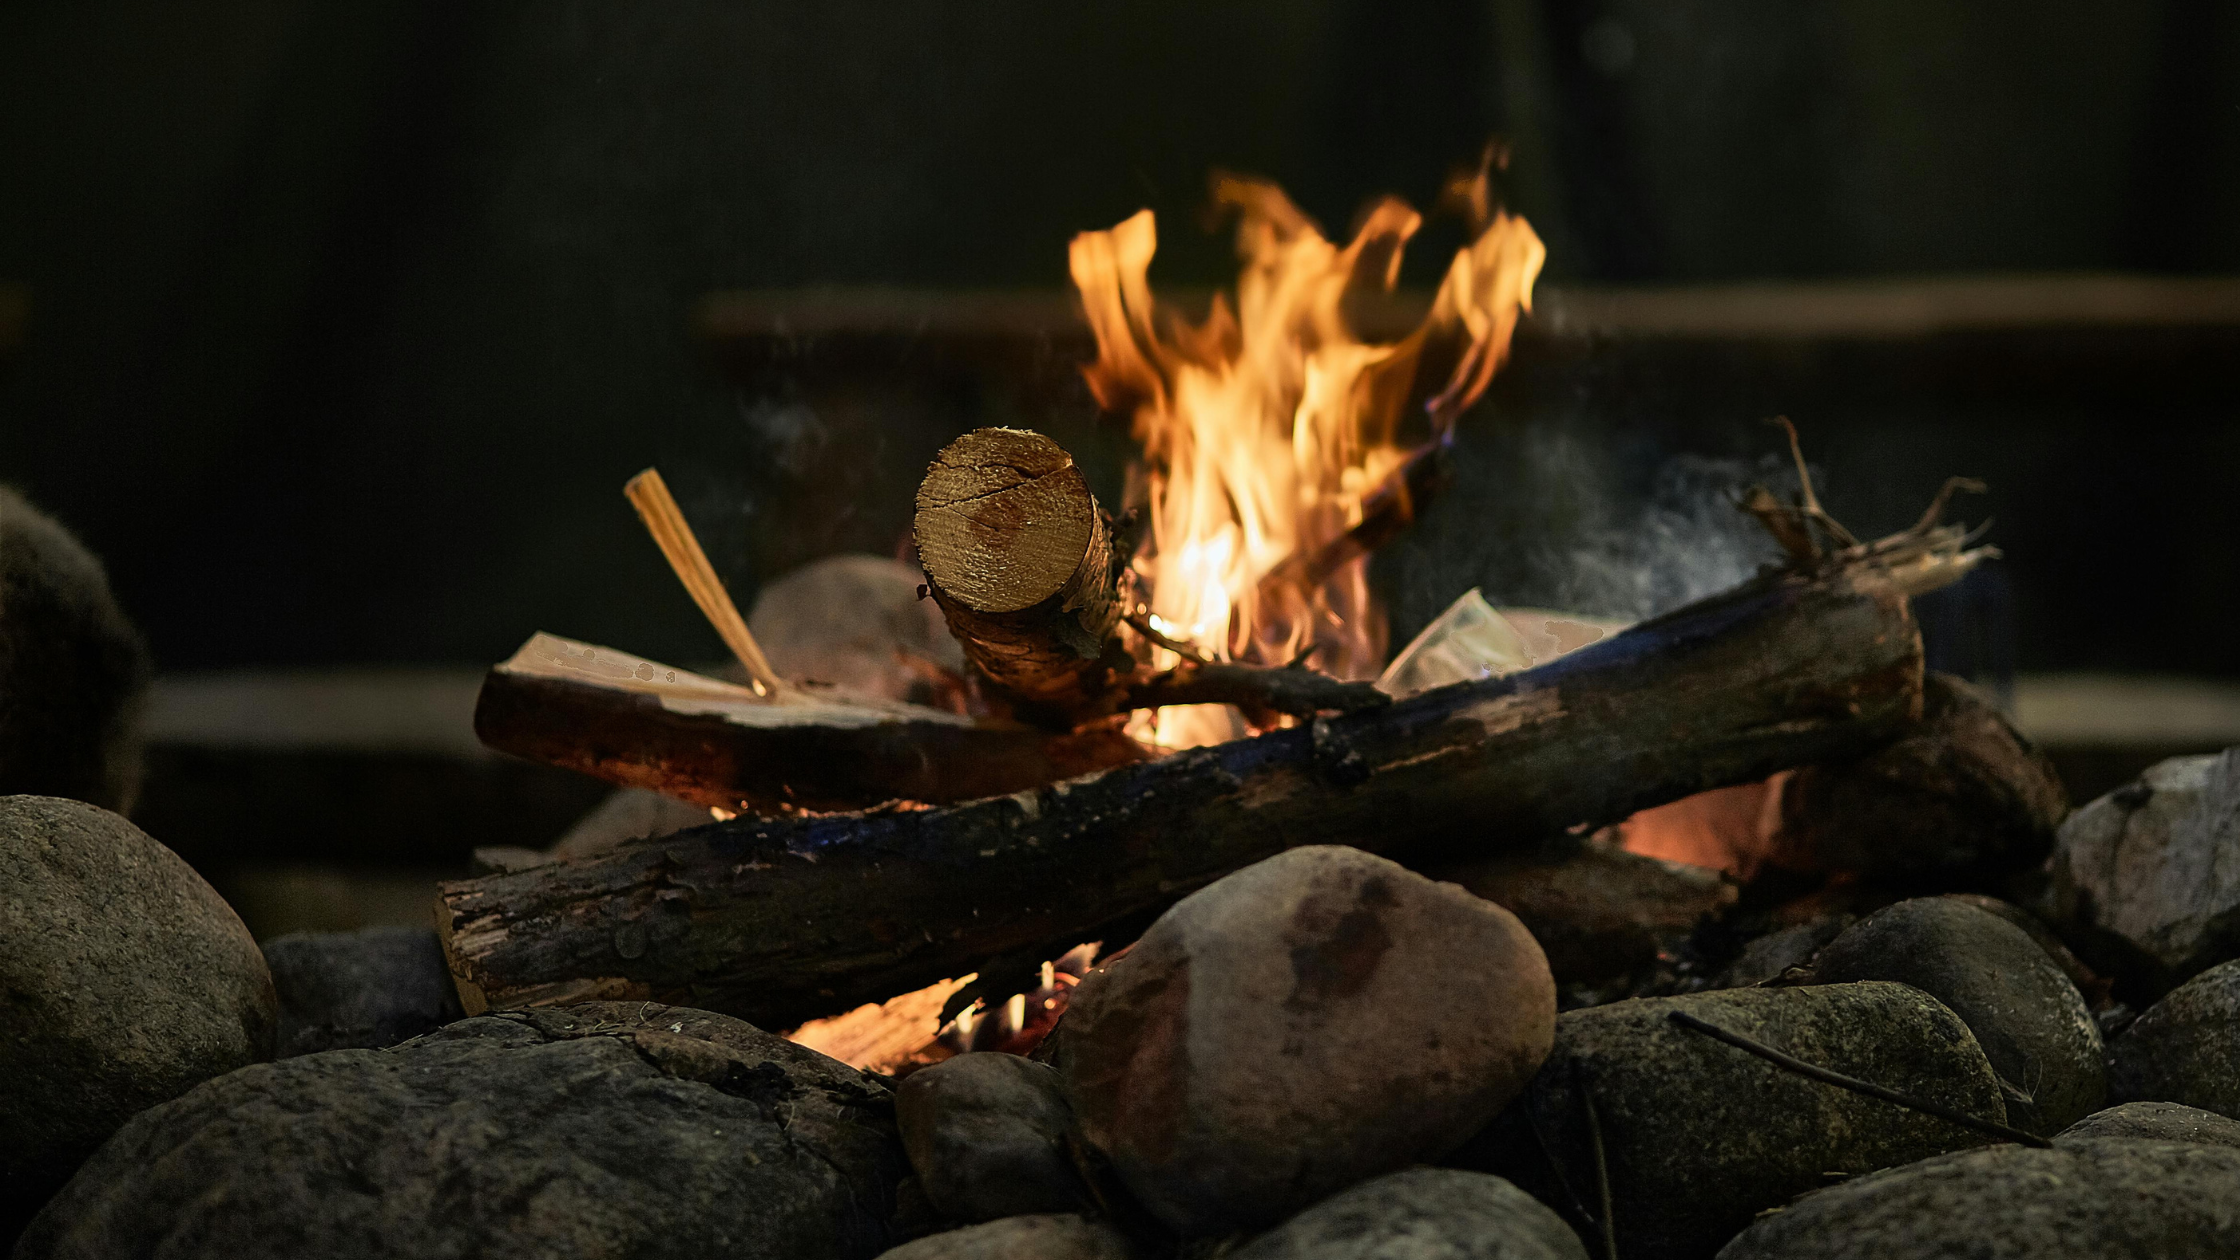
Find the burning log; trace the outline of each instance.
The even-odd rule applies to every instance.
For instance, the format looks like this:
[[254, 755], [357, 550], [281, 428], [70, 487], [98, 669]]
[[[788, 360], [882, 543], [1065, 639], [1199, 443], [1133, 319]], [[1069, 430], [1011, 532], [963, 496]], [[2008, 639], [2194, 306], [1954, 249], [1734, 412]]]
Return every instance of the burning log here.
[[1297, 844], [1340, 843], [1417, 860], [1501, 852], [1621, 819], [1644, 807], [1806, 763], [1857, 755], [1884, 744], [1920, 715], [1922, 654], [1906, 598], [1959, 576], [1979, 553], [1959, 553], [1957, 531], [1937, 529], [1843, 550], [1807, 572], [1773, 573], [1520, 674], [1435, 689], [1399, 702], [1001, 797], [935, 809], [817, 817], [737, 820], [629, 846], [597, 859], [443, 884], [436, 913], [454, 974], [470, 1011], [613, 996], [683, 1001], [776, 1028], [962, 974], [1042, 959], [1160, 908], [1218, 876]]
[[776, 812], [784, 808], [855, 809], [899, 799], [938, 804], [1008, 793], [1144, 758], [1147, 751], [1120, 731], [1099, 725], [1061, 734], [896, 702], [821, 700], [807, 689], [785, 686], [780, 704], [740, 687], [606, 649], [541, 633], [487, 675], [476, 704], [475, 733], [493, 749], [730, 812]]
[[1173, 670], [1145, 671], [1115, 636], [1127, 603], [1126, 556], [1070, 455], [1050, 439], [1027, 431], [991, 428], [966, 433], [937, 455], [917, 493], [915, 533], [928, 588], [970, 660], [1028, 716], [1059, 728], [1092, 722], [1122, 709], [1225, 702], [1248, 710], [1305, 717], [1382, 705], [1388, 698], [1367, 683], [1347, 683], [1303, 667], [1273, 668], [1196, 659], [1196, 649], [1144, 627], [1145, 636], [1186, 656]]
[[1120, 584], [1127, 557], [1113, 546], [1108, 522], [1067, 451], [1044, 436], [1020, 430], [987, 428], [965, 434], [939, 453], [917, 492], [914, 533], [928, 587], [968, 657], [990, 681], [1021, 702], [1024, 710], [1059, 724], [1100, 705], [1135, 663], [1112, 639], [1124, 610]]

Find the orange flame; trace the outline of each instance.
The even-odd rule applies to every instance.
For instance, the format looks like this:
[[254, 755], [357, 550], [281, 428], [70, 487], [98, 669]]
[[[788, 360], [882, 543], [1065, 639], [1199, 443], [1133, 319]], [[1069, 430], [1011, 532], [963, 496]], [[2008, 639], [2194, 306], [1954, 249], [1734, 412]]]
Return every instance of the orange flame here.
[[[1475, 200], [1481, 234], [1454, 258], [1423, 325], [1395, 344], [1362, 341], [1345, 316], [1349, 296], [1394, 288], [1404, 247], [1423, 221], [1406, 203], [1389, 197], [1372, 207], [1351, 243], [1339, 249], [1272, 183], [1224, 177], [1214, 183], [1215, 204], [1238, 213], [1237, 245], [1243, 265], [1233, 306], [1220, 294], [1202, 325], [1155, 307], [1146, 273], [1157, 245], [1153, 215], [1143, 210], [1108, 231], [1083, 233], [1072, 242], [1069, 264], [1100, 350], [1084, 374], [1102, 406], [1131, 412], [1146, 460], [1140, 490], [1150, 529], [1134, 562], [1152, 628], [1213, 658], [1281, 664], [1313, 649], [1317, 666], [1346, 679], [1373, 678], [1382, 666], [1385, 625], [1368, 589], [1365, 556], [1315, 562], [1363, 520], [1364, 503], [1393, 477], [1408, 455], [1400, 440], [1411, 402], [1422, 402], [1431, 441], [1444, 440], [1457, 416], [1477, 400], [1504, 359], [1545, 257], [1544, 247], [1523, 218], [1485, 211], [1481, 170]], [[1167, 711], [1151, 736], [1171, 748], [1239, 734], [1231, 723]], [[1170, 665], [1179, 657], [1160, 647], [1153, 663]]]

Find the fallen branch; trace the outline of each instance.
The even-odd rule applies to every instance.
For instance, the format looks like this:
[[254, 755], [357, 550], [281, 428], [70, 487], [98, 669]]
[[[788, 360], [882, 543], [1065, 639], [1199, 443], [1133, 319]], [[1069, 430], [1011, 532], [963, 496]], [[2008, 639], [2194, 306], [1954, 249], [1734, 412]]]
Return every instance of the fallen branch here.
[[1415, 858], [1508, 850], [1621, 819], [1647, 806], [1813, 761], [1857, 755], [1885, 743], [1918, 715], [1922, 677], [1919, 639], [1904, 597], [1971, 561], [1945, 543], [1876, 545], [1810, 575], [1770, 574], [1517, 675], [1432, 690], [1396, 703], [1005, 796], [925, 811], [733, 821], [630, 846], [597, 859], [443, 884], [437, 916], [453, 971], [469, 1010], [606, 997], [645, 997], [727, 1012], [771, 1028], [889, 997], [1012, 955], [1050, 956], [1129, 916], [1149, 913], [1219, 876], [1296, 844], [1339, 843]]

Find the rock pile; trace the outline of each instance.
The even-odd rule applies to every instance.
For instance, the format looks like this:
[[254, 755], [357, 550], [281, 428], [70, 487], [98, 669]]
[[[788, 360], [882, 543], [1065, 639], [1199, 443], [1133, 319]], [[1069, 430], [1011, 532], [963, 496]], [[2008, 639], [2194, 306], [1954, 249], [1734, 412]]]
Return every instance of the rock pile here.
[[[6, 1186], [24, 1210], [46, 1200], [14, 1253], [23, 1260], [136, 1253], [246, 1260], [268, 1255], [724, 1256], [918, 1260], [1407, 1260], [1582, 1260], [1613, 1247], [1625, 1258], [2240, 1255], [2240, 940], [2218, 907], [2240, 795], [2226, 790], [2231, 755], [2159, 769], [2065, 824], [2042, 879], [2014, 884], [2034, 911], [1980, 893], [1907, 897], [1922, 881], [1887, 869], [1850, 870], [1831, 839], [1818, 872], [1776, 864], [1743, 884], [1585, 840], [1534, 856], [1438, 867], [1449, 883], [1348, 847], [1297, 848], [1198, 889], [1085, 976], [1032, 1056], [971, 1051], [889, 1081], [718, 1014], [639, 1001], [461, 1017], [433, 939], [422, 929], [281, 938], [259, 952], [216, 896], [162, 847], [105, 810], [43, 797], [0, 798], [0, 990], [14, 1039], [0, 1039]], [[1966, 858], [1928, 868], [1970, 885], [2044, 836], [2033, 761], [1957, 701], [1946, 713], [1974, 752], [1947, 765], [1926, 745], [1904, 751], [1915, 782], [1965, 796], [1912, 837]], [[1975, 845], [1957, 833], [1987, 800], [2012, 827]], [[2202, 871], [2194, 887], [2172, 887], [2165, 859]]]

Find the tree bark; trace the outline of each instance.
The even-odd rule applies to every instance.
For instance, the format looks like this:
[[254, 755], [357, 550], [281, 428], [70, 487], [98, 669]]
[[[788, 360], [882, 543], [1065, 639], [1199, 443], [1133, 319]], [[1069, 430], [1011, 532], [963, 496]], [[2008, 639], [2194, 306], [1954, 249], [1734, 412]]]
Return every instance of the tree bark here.
[[1135, 663], [1115, 646], [1114, 631], [1124, 611], [1121, 578], [1128, 558], [1116, 553], [1105, 517], [1068, 453], [1041, 434], [987, 427], [963, 435], [937, 455], [917, 494], [913, 531], [929, 588], [969, 659], [1000, 689], [1021, 703], [1022, 713], [1055, 726], [1070, 725], [1074, 716], [1109, 706], [1109, 694]]
[[788, 819], [741, 819], [630, 846], [596, 860], [443, 884], [437, 914], [451, 966], [469, 1010], [605, 997], [641, 997], [723, 1011], [773, 1029], [1007, 961], [1049, 956], [1158, 909], [1221, 875], [1295, 845], [1335, 842], [1415, 860], [1512, 851], [1556, 835], [1617, 821], [1644, 807], [1813, 761], [1858, 755], [1887, 742], [1920, 714], [1922, 652], [1905, 596], [1918, 589], [1871, 559], [1806, 576], [1772, 575], [1625, 631], [1530, 672], [1437, 689], [1385, 706], [1004, 796], [936, 809]]
[[[542, 634], [486, 677], [477, 702], [474, 729], [483, 743], [498, 750], [630, 787], [648, 788], [688, 801], [740, 813], [777, 813], [786, 809], [853, 810], [898, 800], [939, 804], [1013, 792], [1147, 757], [1148, 751], [1109, 725], [1056, 734], [1015, 723], [975, 721], [938, 710], [899, 704], [870, 707], [841, 701], [770, 703], [738, 688], [608, 650]], [[629, 682], [628, 687], [573, 664], [589, 659]]]

